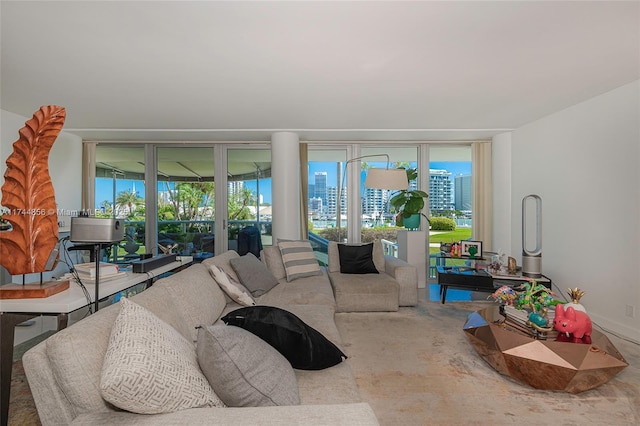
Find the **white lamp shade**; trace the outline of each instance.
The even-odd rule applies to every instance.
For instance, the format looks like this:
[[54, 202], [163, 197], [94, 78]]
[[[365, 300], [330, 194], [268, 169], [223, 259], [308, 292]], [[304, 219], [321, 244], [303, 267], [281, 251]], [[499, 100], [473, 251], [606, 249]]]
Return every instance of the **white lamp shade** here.
[[405, 169], [390, 169], [372, 168], [367, 171], [365, 182], [365, 186], [371, 188], [391, 190], [399, 190], [408, 189], [408, 181]]

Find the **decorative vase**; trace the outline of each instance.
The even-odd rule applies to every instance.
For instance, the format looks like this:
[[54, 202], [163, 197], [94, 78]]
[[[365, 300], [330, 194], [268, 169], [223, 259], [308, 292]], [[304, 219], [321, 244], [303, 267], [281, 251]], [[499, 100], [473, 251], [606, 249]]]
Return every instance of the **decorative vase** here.
[[418, 229], [420, 225], [420, 214], [414, 214], [407, 218], [403, 217], [403, 226], [407, 229]]
[[581, 311], [586, 313], [587, 312], [584, 306], [580, 302], [580, 300], [585, 293], [577, 287], [573, 289], [569, 288], [568, 293], [572, 300], [572, 301], [565, 304], [565, 308], [573, 307], [575, 311]]

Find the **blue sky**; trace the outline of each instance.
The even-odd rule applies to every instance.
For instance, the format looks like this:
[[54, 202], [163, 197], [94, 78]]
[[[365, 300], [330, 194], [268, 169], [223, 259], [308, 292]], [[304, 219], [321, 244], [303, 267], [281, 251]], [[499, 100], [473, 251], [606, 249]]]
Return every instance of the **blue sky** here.
[[[315, 162], [310, 164], [309, 169], [309, 183], [313, 185], [315, 172], [327, 172], [327, 181], [329, 186], [337, 186], [337, 176], [336, 163], [325, 163]], [[96, 208], [99, 208], [102, 201], [106, 200], [113, 201], [113, 182], [111, 178], [96, 178]], [[429, 164], [431, 169], [446, 169], [454, 175], [471, 173], [471, 162], [433, 162]], [[123, 180], [116, 180], [116, 197], [119, 192], [135, 190], [143, 199], [145, 195], [145, 186], [143, 181]], [[271, 179], [260, 179], [260, 190], [263, 196], [263, 202], [268, 203], [272, 203]], [[255, 192], [256, 188], [256, 181], [247, 181], [244, 185]], [[371, 162], [370, 165], [374, 167], [385, 167], [386, 163]], [[158, 191], [165, 191], [165, 184], [161, 182], [158, 185]]]

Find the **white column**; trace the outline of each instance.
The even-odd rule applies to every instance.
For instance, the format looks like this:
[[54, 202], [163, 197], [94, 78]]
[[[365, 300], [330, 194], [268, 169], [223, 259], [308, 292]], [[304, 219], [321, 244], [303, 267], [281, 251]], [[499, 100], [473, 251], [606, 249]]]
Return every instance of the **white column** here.
[[512, 165], [511, 153], [512, 133], [508, 132], [494, 136], [492, 142], [492, 182], [493, 186], [492, 195], [492, 221], [493, 235], [491, 247], [493, 251], [500, 251], [504, 253], [518, 253], [512, 246], [512, 214], [513, 210], [512, 201], [512, 174], [511, 163]]
[[271, 140], [271, 150], [272, 156], [271, 160], [272, 192], [272, 227], [273, 245], [277, 244], [277, 238], [294, 239], [300, 239], [300, 192], [299, 139], [298, 134], [291, 132], [280, 132], [272, 134]]
[[429, 255], [428, 255], [426, 231], [419, 231], [398, 230], [397, 234], [398, 252], [398, 258], [416, 267], [418, 272], [418, 288], [425, 288], [428, 279], [427, 272], [427, 265], [429, 261]]

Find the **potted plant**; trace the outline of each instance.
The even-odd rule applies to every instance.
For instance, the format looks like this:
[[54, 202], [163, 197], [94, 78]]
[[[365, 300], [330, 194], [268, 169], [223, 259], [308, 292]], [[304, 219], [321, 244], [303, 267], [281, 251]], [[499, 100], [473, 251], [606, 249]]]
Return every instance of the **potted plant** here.
[[[428, 218], [422, 211], [425, 205], [425, 200], [429, 197], [425, 191], [405, 189], [407, 190], [399, 190], [389, 201], [396, 213], [396, 225], [411, 229], [417, 229], [420, 224], [420, 216], [423, 216], [428, 222]], [[418, 173], [416, 168], [407, 168], [406, 170], [408, 181], [416, 180]]]

